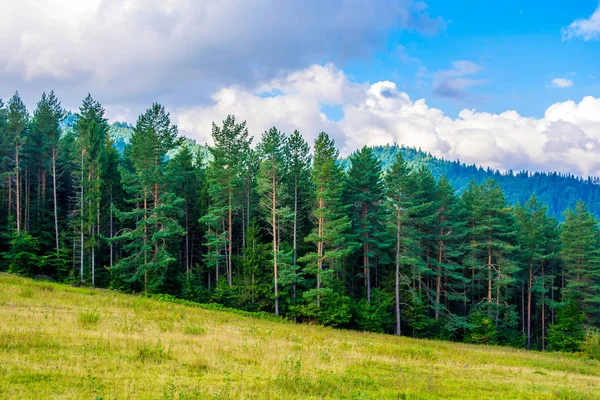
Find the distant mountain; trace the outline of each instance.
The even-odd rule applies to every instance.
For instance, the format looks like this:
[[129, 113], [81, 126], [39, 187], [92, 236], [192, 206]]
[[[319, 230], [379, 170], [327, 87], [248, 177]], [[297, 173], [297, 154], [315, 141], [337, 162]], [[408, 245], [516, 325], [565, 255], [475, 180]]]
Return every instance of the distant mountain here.
[[[549, 213], [562, 221], [562, 213], [567, 209], [574, 206], [576, 202], [580, 199], [587, 203], [589, 211], [593, 212], [596, 216], [600, 216], [600, 187], [598, 178], [583, 179], [570, 174], [531, 172], [525, 171], [517, 172], [509, 171], [502, 173], [496, 170], [469, 165], [456, 161], [449, 161], [435, 157], [428, 153], [412, 148], [387, 145], [373, 148], [384, 169], [388, 168], [393, 162], [397, 152], [401, 152], [409, 165], [413, 168], [422, 165], [430, 169], [436, 178], [445, 175], [456, 189], [459, 194], [464, 191], [472, 180], [478, 183], [490, 178], [495, 179], [504, 191], [507, 199], [511, 204], [522, 203], [528, 200], [531, 195], [535, 194], [539, 200], [547, 204]], [[350, 161], [346, 158], [341, 161], [348, 167]]]
[[[375, 154], [381, 162], [385, 171], [393, 162], [396, 154], [400, 151], [409, 165], [413, 168], [423, 165], [430, 169], [436, 178], [445, 175], [456, 189], [459, 194], [465, 191], [471, 181], [480, 183], [490, 178], [495, 179], [504, 191], [507, 199], [512, 204], [526, 202], [533, 193], [538, 199], [548, 205], [549, 214], [561, 220], [563, 212], [574, 205], [580, 199], [587, 203], [589, 211], [600, 217], [600, 178], [591, 178], [585, 179], [569, 174], [520, 171], [516, 173], [512, 171], [504, 173], [488, 168], [479, 167], [475, 165], [467, 165], [458, 161], [450, 161], [435, 157], [428, 153], [417, 149], [393, 145], [373, 147]], [[117, 149], [121, 154], [130, 141], [134, 126], [125, 122], [115, 122], [111, 125], [109, 133], [114, 142]], [[192, 139], [186, 138], [184, 145], [192, 147], [193, 153], [200, 151], [206, 159], [208, 152], [206, 147], [198, 144]], [[71, 129], [76, 119], [75, 115], [69, 112], [66, 116], [63, 125], [63, 130]], [[345, 158], [340, 161], [345, 167], [349, 166], [349, 158]], [[170, 157], [177, 152], [173, 151]]]

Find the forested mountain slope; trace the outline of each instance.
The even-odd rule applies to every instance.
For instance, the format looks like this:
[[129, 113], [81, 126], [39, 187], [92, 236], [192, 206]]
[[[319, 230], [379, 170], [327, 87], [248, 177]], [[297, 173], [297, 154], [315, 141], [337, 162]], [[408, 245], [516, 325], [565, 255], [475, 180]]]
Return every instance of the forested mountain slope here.
[[[600, 217], [600, 186], [597, 178], [584, 179], [569, 174], [532, 172], [524, 171], [519, 172], [509, 171], [502, 173], [496, 170], [464, 164], [459, 161], [450, 161], [438, 158], [420, 150], [398, 146], [388, 145], [386, 146], [377, 146], [373, 148], [375, 155], [382, 163], [383, 169], [387, 170], [394, 160], [397, 152], [401, 152], [408, 165], [413, 169], [420, 166], [426, 166], [438, 180], [442, 175], [447, 178], [458, 193], [464, 192], [473, 179], [479, 184], [487, 179], [492, 178], [497, 181], [504, 192], [507, 200], [510, 204], [524, 203], [534, 194], [543, 203], [547, 204], [549, 214], [562, 221], [564, 210], [574, 207], [578, 199], [587, 203], [589, 211]], [[349, 166], [349, 159], [343, 159], [344, 165]]]
[[[418, 149], [394, 145], [374, 146], [373, 151], [382, 164], [383, 169], [387, 170], [394, 160], [397, 152], [401, 152], [409, 166], [413, 169], [420, 166], [426, 166], [438, 180], [442, 175], [446, 177], [459, 194], [466, 190], [472, 180], [479, 184], [490, 178], [495, 179], [503, 190], [509, 204], [524, 203], [534, 194], [544, 203], [548, 205], [548, 213], [562, 221], [564, 211], [575, 206], [577, 200], [582, 200], [587, 203], [589, 211], [600, 217], [600, 186], [597, 178], [584, 179], [580, 177], [568, 174], [521, 171], [517, 172], [511, 171], [503, 172], [473, 165], [469, 165], [456, 161], [451, 161], [435, 157], [428, 153]], [[133, 130], [133, 126], [124, 122], [114, 122], [110, 128], [110, 134], [115, 143], [115, 147], [122, 153], [125, 147], [129, 143]], [[207, 154], [205, 146], [198, 144], [192, 139], [187, 139], [186, 143], [192, 148], [192, 154], [199, 150]], [[345, 167], [349, 167], [349, 159], [345, 157], [342, 161]]]

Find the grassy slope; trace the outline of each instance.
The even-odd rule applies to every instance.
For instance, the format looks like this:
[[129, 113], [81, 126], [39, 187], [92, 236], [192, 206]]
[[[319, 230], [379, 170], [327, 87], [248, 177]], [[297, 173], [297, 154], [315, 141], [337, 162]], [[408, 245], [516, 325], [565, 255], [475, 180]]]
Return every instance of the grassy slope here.
[[228, 312], [208, 310], [108, 291], [76, 288], [36, 281], [0, 273], [0, 398], [120, 398], [330, 398], [366, 399], [371, 398], [537, 398], [600, 398], [600, 362], [582, 360], [570, 355], [536, 353], [497, 347], [476, 346], [337, 330], [321, 327], [257, 319]]

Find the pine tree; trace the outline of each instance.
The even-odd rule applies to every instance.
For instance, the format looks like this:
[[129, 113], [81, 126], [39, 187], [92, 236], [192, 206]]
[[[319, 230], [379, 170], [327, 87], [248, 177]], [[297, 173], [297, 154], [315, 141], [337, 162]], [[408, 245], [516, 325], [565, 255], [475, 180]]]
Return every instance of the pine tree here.
[[306, 272], [316, 277], [316, 288], [306, 291], [304, 295], [308, 302], [320, 308], [322, 299], [333, 292], [335, 273], [335, 268], [349, 252], [345, 242], [344, 236], [352, 224], [346, 214], [341, 201], [343, 186], [343, 172], [341, 166], [337, 162], [339, 152], [335, 147], [335, 143], [326, 133], [321, 132], [315, 142], [313, 168], [311, 173], [315, 192], [315, 202], [313, 214], [315, 228], [304, 240], [316, 246], [315, 251], [308, 253], [299, 260], [306, 263]]
[[508, 296], [508, 288], [514, 281], [514, 276], [519, 269], [512, 257], [516, 247], [516, 227], [513, 215], [510, 208], [507, 204], [503, 192], [495, 181], [489, 180], [484, 183], [471, 194], [465, 196], [474, 202], [470, 205], [473, 215], [473, 219], [469, 234], [472, 240], [471, 249], [476, 258], [475, 262], [479, 271], [478, 276], [486, 282], [485, 289], [485, 304], [489, 318], [493, 315], [495, 310], [496, 325], [499, 326], [500, 311], [506, 303], [504, 299]]
[[27, 138], [27, 130], [29, 126], [29, 115], [25, 105], [22, 101], [18, 92], [16, 92], [8, 103], [7, 123], [4, 132], [13, 148], [14, 149], [12, 163], [14, 166], [13, 172], [9, 178], [9, 215], [13, 205], [12, 194], [12, 176], [14, 176], [15, 182], [15, 199], [14, 201], [16, 213], [15, 217], [17, 233], [20, 233], [23, 227], [23, 194], [22, 169], [20, 160], [21, 150]]
[[[292, 243], [292, 270], [297, 272], [298, 268], [297, 264], [299, 245], [299, 237], [304, 235], [309, 224], [310, 205], [312, 201], [311, 195], [314, 191], [311, 184], [310, 175], [311, 158], [309, 145], [302, 136], [296, 129], [286, 142], [285, 155], [288, 164], [287, 179], [286, 187], [289, 191], [287, 198], [289, 204], [288, 207], [293, 210]], [[292, 298], [296, 300], [296, 294], [297, 284], [296, 279], [292, 279]]]
[[[210, 202], [209, 211], [206, 220], [210, 220], [214, 230], [218, 229], [218, 222], [219, 218], [225, 218], [227, 226], [221, 229], [226, 238], [226, 267], [228, 285], [232, 287], [232, 272], [234, 213], [240, 206], [239, 194], [242, 183], [240, 173], [244, 158], [248, 151], [252, 138], [248, 136], [248, 130], [246, 126], [246, 122], [236, 123], [235, 117], [230, 115], [223, 122], [223, 126], [219, 127], [213, 123], [212, 130], [213, 146], [209, 146], [209, 150], [213, 158], [207, 170], [209, 187]], [[216, 248], [212, 251], [220, 252], [221, 248]]]
[[53, 215], [54, 245], [57, 257], [60, 253], [58, 217], [57, 181], [58, 171], [57, 167], [58, 151], [58, 144], [61, 132], [60, 128], [60, 124], [62, 117], [62, 111], [61, 104], [52, 90], [49, 94], [43, 93], [41, 98], [34, 113], [32, 123], [32, 131], [35, 137], [39, 139], [39, 143], [40, 169], [38, 173], [40, 184], [40, 211], [42, 214], [42, 219], [45, 215], [45, 205], [48, 169], [52, 178], [52, 200]]
[[258, 146], [258, 150], [261, 160], [260, 168], [258, 176], [258, 192], [261, 197], [260, 204], [267, 223], [270, 227], [272, 242], [274, 289], [274, 294], [275, 314], [279, 315], [278, 270], [279, 239], [280, 227], [285, 210], [282, 205], [283, 201], [286, 166], [284, 156], [284, 151], [287, 139], [284, 134], [274, 127], [264, 133]]
[[395, 282], [394, 286], [395, 296], [395, 334], [401, 336], [401, 309], [400, 284], [408, 281], [407, 277], [401, 273], [401, 266], [410, 263], [408, 251], [411, 245], [411, 236], [408, 225], [406, 223], [408, 219], [411, 205], [408, 184], [409, 169], [404, 160], [402, 153], [398, 152], [394, 162], [385, 175], [387, 206], [390, 210], [390, 220], [389, 224], [395, 235]]
[[371, 302], [371, 261], [377, 250], [383, 246], [384, 223], [383, 212], [384, 189], [382, 177], [381, 165], [374, 155], [371, 149], [365, 146], [350, 157], [351, 166], [348, 172], [347, 181], [347, 190], [351, 207], [350, 212], [353, 217], [353, 231], [358, 237], [359, 242], [362, 246], [362, 263], [367, 302]]
[[563, 291], [563, 297], [572, 299], [585, 314], [588, 322], [597, 326], [600, 322], [600, 232], [598, 226], [598, 222], [588, 210], [583, 202], [578, 201], [574, 209], [567, 210], [564, 215], [565, 219], [561, 231], [562, 250], [561, 254], [565, 264], [566, 285]]
[[[436, 188], [437, 192], [435, 204], [436, 210], [434, 245], [436, 251], [435, 270], [435, 290], [434, 319], [439, 320], [441, 310], [451, 313], [449, 306], [450, 301], [458, 301], [462, 303], [466, 300], [460, 288], [464, 287], [465, 279], [462, 274], [462, 268], [460, 261], [463, 255], [463, 250], [460, 245], [465, 233], [464, 224], [454, 189], [445, 177], [441, 177]], [[442, 305], [442, 296], [446, 298]]]
[[154, 104], [145, 113], [139, 116], [131, 140], [129, 153], [131, 170], [121, 169], [125, 189], [131, 197], [129, 201], [135, 208], [127, 212], [118, 211], [117, 215], [122, 221], [132, 223], [134, 227], [116, 236], [111, 240], [123, 242], [123, 249], [127, 255], [119, 260], [115, 267], [121, 279], [129, 283], [143, 283], [143, 291], [156, 291], [165, 290], [170, 265], [177, 261], [170, 247], [186, 234], [178, 221], [182, 214], [181, 210], [184, 200], [167, 191], [169, 177], [166, 174], [167, 153], [182, 143], [177, 137], [177, 127], [171, 124], [169, 115], [160, 104]]
[[541, 296], [542, 316], [541, 320], [542, 326], [542, 349], [544, 345], [544, 333], [546, 323], [544, 313], [544, 296], [547, 291], [545, 287], [544, 266], [549, 264], [555, 255], [556, 227], [556, 219], [548, 217], [547, 207], [539, 202], [533, 194], [525, 205], [516, 205], [515, 214], [519, 227], [519, 240], [521, 251], [522, 262], [527, 272], [527, 331], [527, 348], [531, 349], [532, 333], [532, 310], [536, 309], [537, 294]]

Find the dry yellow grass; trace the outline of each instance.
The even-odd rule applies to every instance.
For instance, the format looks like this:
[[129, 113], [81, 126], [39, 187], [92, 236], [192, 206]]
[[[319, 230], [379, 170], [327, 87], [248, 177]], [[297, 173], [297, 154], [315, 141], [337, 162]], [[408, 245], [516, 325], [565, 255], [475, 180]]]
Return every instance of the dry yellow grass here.
[[216, 311], [102, 290], [83, 289], [31, 280], [0, 273], [0, 398], [144, 399], [148, 398], [183, 399], [201, 398], [230, 399], [254, 398], [275, 399], [305, 398], [386, 399], [429, 399], [444, 398], [467, 399], [505, 398], [566, 399], [600, 399], [600, 363], [570, 355], [521, 351], [512, 349], [400, 338], [258, 319], [223, 311]]

